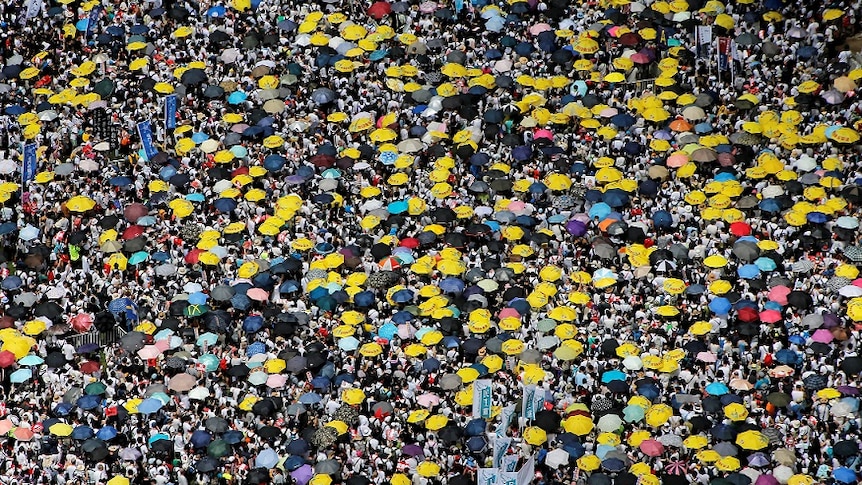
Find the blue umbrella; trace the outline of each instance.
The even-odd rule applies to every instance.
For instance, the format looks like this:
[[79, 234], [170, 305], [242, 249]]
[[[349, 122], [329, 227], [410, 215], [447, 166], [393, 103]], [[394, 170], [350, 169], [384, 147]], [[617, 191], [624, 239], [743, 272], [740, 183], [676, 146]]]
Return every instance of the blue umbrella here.
[[95, 435], [93, 429], [88, 426], [84, 425], [80, 425], [75, 427], [70, 435], [72, 439], [82, 441], [91, 438]]
[[32, 371], [29, 369], [19, 369], [9, 375], [10, 383], [22, 383], [32, 378]]
[[283, 156], [277, 154], [273, 154], [266, 157], [263, 162], [263, 166], [269, 171], [276, 172], [282, 169], [285, 165], [286, 161]]
[[236, 200], [229, 198], [224, 197], [218, 199], [213, 202], [213, 207], [217, 210], [224, 213], [232, 212], [236, 209], [238, 204]]
[[246, 332], [250, 333], [254, 333], [260, 331], [264, 326], [264, 321], [263, 316], [259, 315], [253, 315], [245, 318], [242, 325], [242, 329]]
[[305, 404], [311, 405], [319, 403], [322, 399], [321, 396], [315, 393], [306, 393], [301, 396], [298, 400], [300, 403]]
[[155, 399], [151, 397], [144, 400], [137, 406], [138, 411], [143, 414], [151, 414], [156, 412], [162, 408], [163, 404], [161, 400]]
[[318, 376], [312, 379], [311, 384], [314, 389], [326, 389], [331, 386], [332, 383], [331, 380], [324, 376]]
[[714, 382], [706, 386], [706, 390], [710, 395], [719, 396], [729, 393], [729, 389], [724, 383], [718, 382]]
[[531, 146], [523, 145], [512, 148], [512, 158], [518, 161], [524, 161], [529, 160], [532, 156], [532, 151]]
[[113, 439], [118, 435], [118, 431], [114, 426], [107, 425], [96, 431], [95, 437], [103, 441], [109, 441]]
[[821, 212], [809, 212], [806, 216], [808, 222], [816, 224], [822, 224], [828, 221], [828, 216]]
[[618, 380], [623, 381], [627, 380], [627, 375], [619, 370], [611, 370], [602, 374], [601, 382], [606, 384], [612, 381]]
[[405, 311], [400, 311], [396, 313], [391, 317], [392, 322], [398, 325], [401, 325], [411, 321], [415, 318], [414, 315], [409, 312]]
[[399, 303], [406, 303], [414, 300], [414, 292], [408, 289], [403, 289], [394, 293], [391, 298], [394, 302]]
[[737, 272], [739, 277], [745, 279], [754, 279], [760, 276], [760, 269], [757, 265], [753, 264], [747, 264], [738, 268]]
[[305, 464], [305, 460], [300, 456], [293, 455], [286, 459], [283, 465], [284, 468], [289, 471], [293, 471], [301, 467]]
[[210, 296], [205, 293], [201, 292], [195, 292], [188, 296], [188, 300], [189, 304], [194, 305], [205, 305]]
[[78, 399], [76, 403], [79, 408], [85, 410], [90, 410], [95, 409], [99, 407], [101, 402], [101, 397], [98, 395], [87, 395]]
[[257, 341], [249, 345], [246, 351], [246, 356], [250, 357], [257, 354], [266, 354], [266, 345], [262, 342]]
[[17, 230], [17, 226], [15, 223], [11, 222], [5, 222], [7, 223], [0, 224], [0, 235], [10, 234], [16, 231]]
[[377, 333], [379, 337], [383, 338], [387, 340], [391, 340], [397, 333], [398, 327], [391, 322], [388, 322], [379, 328]]
[[243, 311], [248, 310], [251, 306], [251, 300], [244, 294], [237, 293], [231, 297], [230, 301], [233, 308]]
[[710, 434], [717, 440], [728, 441], [732, 441], [735, 437], [737, 433], [735, 429], [731, 426], [726, 424], [719, 424], [710, 429]]
[[606, 218], [612, 211], [611, 207], [607, 204], [603, 202], [600, 202], [593, 205], [588, 212], [588, 216], [592, 219], [598, 219], [600, 222]]
[[655, 226], [661, 228], [667, 228], [671, 227], [673, 223], [673, 219], [671, 215], [668, 211], [662, 210], [658, 210], [653, 215], [653, 221]]
[[450, 277], [441, 281], [438, 286], [443, 292], [448, 293], [453, 293], [458, 294], [463, 292], [465, 288], [465, 283], [461, 279]]
[[205, 448], [212, 440], [212, 436], [208, 431], [197, 429], [199, 430], [195, 430], [190, 438], [190, 443], [196, 448]]
[[732, 305], [728, 299], [724, 297], [717, 297], [712, 300], [709, 304], [709, 309], [714, 313], [718, 315], [727, 315], [730, 311], [732, 309]]
[[280, 458], [276, 452], [270, 448], [266, 448], [258, 454], [255, 460], [255, 467], [270, 469], [274, 467], [278, 462]]
[[71, 403], [61, 402], [54, 407], [53, 411], [55, 415], [60, 416], [64, 416], [68, 415], [75, 406], [75, 405]]
[[338, 347], [342, 350], [350, 352], [358, 349], [360, 342], [354, 336], [349, 336], [344, 338], [339, 339], [338, 343]]
[[795, 365], [799, 363], [800, 359], [799, 354], [792, 350], [788, 349], [783, 349], [778, 351], [775, 355], [775, 360], [780, 363], [790, 365]]
[[22, 279], [16, 275], [10, 275], [3, 279], [2, 283], [0, 283], [1, 288], [7, 290], [15, 290], [21, 287], [22, 283]]
[[109, 179], [109, 184], [116, 187], [123, 187], [131, 185], [132, 179], [128, 177], [124, 176], [117, 176]]
[[229, 430], [222, 435], [222, 439], [229, 444], [233, 445], [239, 443], [244, 439], [244, 435], [241, 431], [235, 430]]
[[24, 357], [17, 362], [23, 366], [36, 366], [40, 365], [44, 363], [44, 359], [34, 354], [31, 354]]
[[209, 8], [206, 12], [206, 16], [214, 18], [217, 17], [221, 17], [225, 16], [226, 10], [225, 6], [216, 5]]
[[835, 480], [839, 482], [849, 484], [856, 483], [857, 481], [856, 473], [852, 469], [844, 467], [840, 467], [835, 469], [834, 468], [832, 475]]

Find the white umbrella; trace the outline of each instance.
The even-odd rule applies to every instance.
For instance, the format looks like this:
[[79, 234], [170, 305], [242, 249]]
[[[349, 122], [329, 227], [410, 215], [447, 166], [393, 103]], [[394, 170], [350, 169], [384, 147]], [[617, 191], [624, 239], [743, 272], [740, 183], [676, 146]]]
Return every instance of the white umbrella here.
[[839, 294], [844, 297], [851, 298], [862, 296], [862, 288], [854, 285], [846, 285], [839, 290]]
[[192, 389], [188, 392], [189, 399], [196, 400], [204, 400], [210, 396], [210, 391], [205, 387], [200, 386]]
[[763, 189], [761, 193], [764, 198], [772, 198], [780, 196], [784, 194], [784, 191], [783, 187], [776, 185], [769, 185]]
[[570, 456], [566, 450], [558, 448], [546, 454], [545, 461], [546, 465], [554, 469], [559, 467], [568, 463]]
[[796, 163], [797, 169], [808, 172], [816, 169], [817, 165], [817, 161], [813, 158], [807, 155], [803, 155], [799, 157]]
[[201, 143], [200, 148], [204, 153], [212, 153], [218, 150], [219, 146], [219, 142], [214, 139], [208, 139]]
[[511, 60], [507, 59], [503, 59], [495, 62], [494, 67], [493, 65], [493, 70], [498, 73], [505, 73], [511, 71], [513, 64]]
[[643, 368], [643, 364], [641, 359], [637, 356], [632, 355], [627, 357], [623, 360], [623, 365], [626, 369], [635, 371], [639, 370]]
[[613, 432], [619, 430], [623, 423], [623, 421], [621, 417], [615, 414], [606, 414], [600, 418], [596, 426], [600, 430], [604, 432]]
[[9, 174], [14, 173], [17, 169], [17, 164], [14, 160], [8, 159], [0, 161], [0, 174]]

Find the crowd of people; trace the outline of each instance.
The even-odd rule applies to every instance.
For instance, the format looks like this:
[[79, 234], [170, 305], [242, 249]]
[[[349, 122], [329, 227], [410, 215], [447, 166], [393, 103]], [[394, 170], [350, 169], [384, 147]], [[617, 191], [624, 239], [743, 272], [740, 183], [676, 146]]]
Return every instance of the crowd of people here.
[[856, 37], [861, 2], [553, 0], [376, 1], [174, 0], [30, 0], [0, 3], [0, 239], [0, 377], [0, 482], [116, 485], [209, 483], [327, 485], [729, 484], [742, 485], [857, 483], [860, 476], [859, 334], [862, 317], [862, 257], [858, 208], [862, 201], [861, 106], [857, 92], [862, 72]]

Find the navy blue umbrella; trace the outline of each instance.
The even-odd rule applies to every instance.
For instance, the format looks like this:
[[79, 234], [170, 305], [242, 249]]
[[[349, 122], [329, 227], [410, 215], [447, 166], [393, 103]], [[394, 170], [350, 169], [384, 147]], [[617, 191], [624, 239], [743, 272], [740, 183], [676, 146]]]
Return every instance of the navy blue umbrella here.
[[190, 443], [196, 448], [205, 448], [212, 440], [212, 435], [208, 432], [204, 430], [199, 430], [194, 431], [190, 439]]
[[76, 403], [79, 408], [85, 410], [92, 410], [100, 407], [101, 397], [97, 395], [88, 395], [82, 397], [78, 399]]
[[285, 164], [285, 160], [283, 156], [276, 154], [271, 154], [265, 158], [263, 162], [263, 166], [269, 171], [276, 172], [282, 169]]
[[354, 304], [359, 307], [367, 308], [372, 306], [375, 304], [376, 298], [373, 292], [365, 290], [354, 295]]
[[610, 121], [613, 125], [623, 129], [627, 129], [635, 124], [636, 120], [631, 114], [627, 113], [619, 113], [611, 118]]
[[717, 440], [727, 441], [731, 441], [735, 439], [736, 434], [736, 430], [731, 426], [726, 424], [717, 424], [710, 430], [710, 434]]
[[485, 433], [487, 422], [483, 419], [477, 418], [472, 420], [467, 423], [464, 429], [464, 434], [467, 436], [479, 436]]
[[245, 318], [243, 322], [242, 327], [244, 331], [250, 333], [254, 333], [260, 331], [264, 326], [264, 318], [260, 315], [253, 315]]
[[294, 455], [302, 455], [309, 451], [309, 446], [305, 439], [294, 439], [287, 445], [286, 449], [289, 454]]
[[55, 415], [60, 416], [64, 416], [68, 415], [75, 406], [74, 404], [65, 402], [61, 402], [54, 407], [53, 411]]
[[236, 430], [229, 430], [222, 435], [222, 439], [229, 444], [233, 445], [241, 442], [244, 438], [243, 432]]
[[777, 352], [774, 357], [777, 362], [784, 364], [791, 365], [795, 365], [799, 363], [800, 359], [799, 355], [794, 351], [790, 349], [782, 349]]
[[109, 184], [116, 187], [123, 187], [131, 185], [132, 179], [128, 177], [124, 176], [117, 176], [109, 179]]
[[658, 210], [653, 215], [653, 222], [656, 227], [665, 228], [669, 228], [673, 225], [673, 220], [671, 215], [668, 211], [662, 210]]
[[520, 146], [517, 146], [512, 149], [512, 156], [514, 160], [520, 161], [524, 161], [529, 160], [532, 156], [532, 151], [531, 147], [524, 145]]
[[91, 438], [95, 435], [93, 429], [85, 425], [81, 425], [74, 428], [70, 436], [73, 439], [82, 441]]
[[399, 311], [392, 316], [391, 319], [392, 322], [398, 325], [404, 324], [411, 321], [415, 318], [413, 314], [409, 312], [405, 311]]

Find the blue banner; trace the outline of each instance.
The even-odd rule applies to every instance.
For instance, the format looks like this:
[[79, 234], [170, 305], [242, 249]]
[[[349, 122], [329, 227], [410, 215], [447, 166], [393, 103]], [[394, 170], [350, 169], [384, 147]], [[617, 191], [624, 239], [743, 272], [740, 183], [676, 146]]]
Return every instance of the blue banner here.
[[500, 469], [504, 472], [517, 472], [517, 466], [519, 459], [517, 455], [506, 455], [503, 459]]
[[455, 0], [454, 5], [455, 9], [455, 13], [457, 14], [463, 9], [464, 5], [464, 4], [463, 0]]
[[85, 33], [85, 38], [89, 38], [94, 32], [98, 26], [101, 12], [101, 6], [97, 6], [92, 9], [88, 18], [88, 22], [87, 27]]
[[514, 403], [503, 408], [502, 409], [500, 414], [501, 420], [500, 424], [496, 427], [496, 436], [501, 437], [505, 436], [510, 423], [511, 419], [514, 415], [516, 410], [516, 406]]
[[148, 159], [153, 158], [158, 152], [158, 151], [154, 144], [152, 129], [150, 121], [145, 121], [137, 124], [137, 128], [139, 136], [140, 137], [143, 150]]
[[24, 146], [22, 173], [22, 181], [24, 185], [35, 177], [37, 170], [37, 143], [32, 143]]
[[530, 420], [535, 419], [536, 410], [535, 403], [535, 397], [537, 393], [537, 389], [535, 385], [528, 386], [525, 386], [522, 402], [522, 411], [521, 413], [524, 418]]
[[175, 94], [171, 94], [165, 98], [165, 128], [168, 130], [175, 129], [176, 127], [177, 99]]

